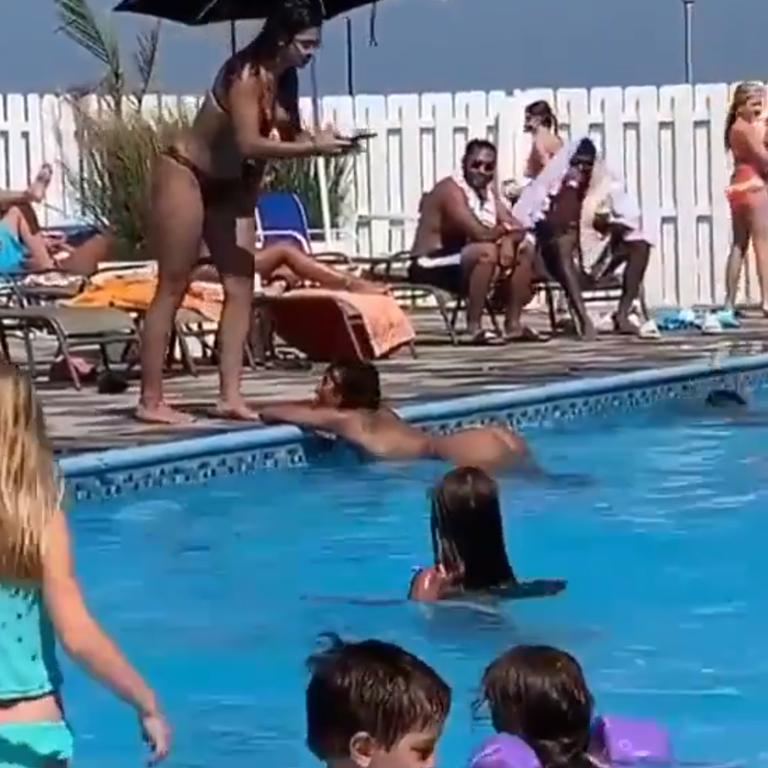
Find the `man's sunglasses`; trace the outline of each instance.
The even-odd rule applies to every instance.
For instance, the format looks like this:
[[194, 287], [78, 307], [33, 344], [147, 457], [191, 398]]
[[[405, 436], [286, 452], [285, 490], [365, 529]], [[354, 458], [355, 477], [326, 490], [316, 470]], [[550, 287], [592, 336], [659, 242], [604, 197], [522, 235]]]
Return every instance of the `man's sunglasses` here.
[[495, 171], [496, 167], [496, 162], [473, 161], [469, 163], [469, 169], [474, 170], [485, 171], [490, 173]]

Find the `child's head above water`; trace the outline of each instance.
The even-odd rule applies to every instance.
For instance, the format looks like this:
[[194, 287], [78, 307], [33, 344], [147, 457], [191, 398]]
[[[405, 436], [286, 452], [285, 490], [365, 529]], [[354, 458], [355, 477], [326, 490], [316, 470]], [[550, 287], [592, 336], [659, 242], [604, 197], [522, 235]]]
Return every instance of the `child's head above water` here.
[[0, 579], [40, 581], [42, 574], [42, 558], [48, 525], [61, 502], [61, 488], [57, 475], [51, 446], [46, 433], [42, 410], [33, 390], [30, 380], [11, 366], [0, 364], [0, 532]]
[[494, 480], [482, 470], [469, 467], [459, 467], [446, 474], [432, 492], [431, 529], [435, 565], [457, 578], [460, 586], [467, 590], [481, 590], [508, 585], [515, 578], [506, 553], [498, 488]]
[[522, 645], [513, 648], [495, 659], [486, 669], [482, 678], [480, 703], [487, 703], [495, 731], [517, 736], [532, 748], [543, 768], [566, 766], [590, 765], [586, 755], [589, 744], [593, 710], [593, 700], [579, 663], [566, 652], [547, 646], [529, 646]]
[[434, 751], [450, 707], [451, 693], [449, 687], [430, 666], [398, 646], [374, 639], [350, 644], [332, 635], [328, 649], [309, 658], [308, 663], [312, 676], [306, 691], [307, 741], [309, 748], [316, 757], [334, 768], [431, 768], [434, 764]]
[[317, 401], [319, 405], [348, 409], [356, 409], [377, 410], [381, 404], [381, 395], [379, 374], [374, 365], [366, 362], [357, 362], [353, 363], [334, 363], [328, 366], [317, 389]]

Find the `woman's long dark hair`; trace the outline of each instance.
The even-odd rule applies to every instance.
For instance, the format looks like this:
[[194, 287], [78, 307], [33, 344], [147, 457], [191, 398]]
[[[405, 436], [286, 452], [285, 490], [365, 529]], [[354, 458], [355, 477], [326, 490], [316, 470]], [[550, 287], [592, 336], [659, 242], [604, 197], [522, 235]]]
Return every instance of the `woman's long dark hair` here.
[[480, 469], [461, 467], [447, 473], [432, 492], [431, 533], [435, 566], [441, 565], [462, 589], [472, 591], [486, 590], [517, 583], [505, 550], [498, 489], [494, 480]]
[[558, 136], [558, 123], [556, 115], [549, 103], [544, 100], [539, 100], [531, 103], [525, 109], [525, 114], [530, 116], [539, 118], [542, 125], [550, 129]]
[[322, 26], [323, 19], [322, 3], [318, 0], [280, 0], [273, 12], [269, 15], [254, 42], [263, 51], [268, 54], [275, 54], [280, 44], [290, 42], [296, 35], [305, 30]]
[[254, 63], [272, 59], [278, 54], [281, 46], [290, 43], [300, 32], [321, 26], [323, 21], [323, 12], [320, 0], [280, 0], [273, 11], [267, 18], [259, 32], [252, 42], [232, 56], [226, 63], [220, 75], [222, 82], [227, 89], [243, 70]]
[[587, 756], [593, 712], [593, 698], [588, 688], [580, 665], [570, 654], [549, 646], [521, 646], [510, 649], [492, 662], [485, 670], [481, 684], [481, 695], [477, 705], [487, 703], [495, 731], [517, 736], [527, 743], [535, 752], [543, 768], [595, 768]]

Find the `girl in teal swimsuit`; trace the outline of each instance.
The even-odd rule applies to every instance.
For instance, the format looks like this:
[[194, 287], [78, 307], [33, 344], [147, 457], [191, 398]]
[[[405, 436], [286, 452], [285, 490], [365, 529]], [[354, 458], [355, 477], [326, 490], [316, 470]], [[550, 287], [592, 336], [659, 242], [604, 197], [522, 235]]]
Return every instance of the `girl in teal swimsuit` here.
[[136, 709], [144, 737], [151, 747], [153, 763], [162, 759], [169, 753], [169, 729], [153, 692], [122, 655], [88, 611], [74, 573], [67, 520], [60, 507], [61, 489], [40, 408], [29, 381], [9, 366], [0, 367], [0, 768], [56, 768], [67, 765], [73, 754], [72, 736], [64, 718], [60, 694], [62, 679], [56, 657], [57, 638], [67, 653], [90, 673]]

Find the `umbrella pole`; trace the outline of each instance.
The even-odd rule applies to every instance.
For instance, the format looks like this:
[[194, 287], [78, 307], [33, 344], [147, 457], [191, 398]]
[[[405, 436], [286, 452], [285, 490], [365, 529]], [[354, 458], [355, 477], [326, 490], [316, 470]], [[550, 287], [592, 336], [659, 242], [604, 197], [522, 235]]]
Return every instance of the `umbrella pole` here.
[[[331, 221], [327, 174], [326, 158], [319, 155], [316, 159], [316, 166], [320, 196], [321, 211], [323, 222], [323, 232], [326, 243], [326, 247], [330, 247], [332, 235]], [[317, 81], [315, 60], [313, 57], [310, 67], [312, 94], [312, 105], [314, 124], [316, 132], [321, 129], [320, 118], [320, 112], [319, 91]]]
[[237, 51], [237, 32], [236, 23], [233, 19], [230, 23], [230, 38], [231, 52], [233, 56]]

